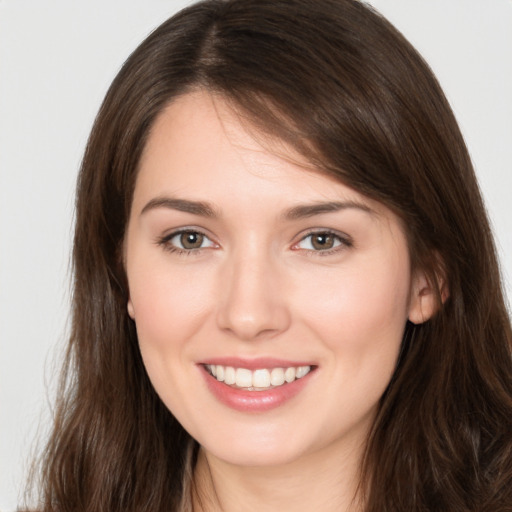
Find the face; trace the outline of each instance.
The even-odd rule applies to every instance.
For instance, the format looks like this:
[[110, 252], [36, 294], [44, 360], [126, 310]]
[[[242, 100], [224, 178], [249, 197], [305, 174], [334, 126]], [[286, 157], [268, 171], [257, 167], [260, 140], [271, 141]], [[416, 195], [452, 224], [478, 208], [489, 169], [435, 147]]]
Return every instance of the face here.
[[416, 320], [423, 314], [421, 277], [412, 277], [405, 235], [397, 218], [388, 209], [329, 177], [302, 167], [298, 154], [270, 152], [256, 142], [225, 103], [200, 91], [177, 98], [158, 118], [151, 133], [140, 166], [125, 243], [125, 263], [129, 286], [128, 314], [135, 320], [143, 360], [157, 394], [189, 433], [213, 456], [238, 465], [276, 465], [323, 453], [343, 452], [363, 440], [375, 415], [377, 406], [394, 370], [407, 317]]

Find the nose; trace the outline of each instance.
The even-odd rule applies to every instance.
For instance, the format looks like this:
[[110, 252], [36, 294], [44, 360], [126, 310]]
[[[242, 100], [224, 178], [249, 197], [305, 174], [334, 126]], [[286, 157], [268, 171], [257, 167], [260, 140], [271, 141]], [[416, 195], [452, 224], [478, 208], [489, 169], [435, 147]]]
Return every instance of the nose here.
[[230, 259], [226, 264], [220, 285], [218, 307], [217, 321], [219, 328], [234, 335], [241, 340], [249, 341], [253, 340], [273, 337], [289, 328], [291, 318], [284, 280], [278, 264], [270, 258], [255, 254], [245, 254]]

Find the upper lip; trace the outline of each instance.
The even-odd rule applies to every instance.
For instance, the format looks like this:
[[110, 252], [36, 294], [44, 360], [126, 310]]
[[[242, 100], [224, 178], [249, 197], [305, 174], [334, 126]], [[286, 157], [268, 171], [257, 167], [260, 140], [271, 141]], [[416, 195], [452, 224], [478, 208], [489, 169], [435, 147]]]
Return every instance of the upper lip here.
[[262, 369], [283, 368], [305, 366], [314, 366], [312, 362], [308, 361], [288, 360], [271, 357], [263, 357], [251, 359], [232, 357], [212, 357], [202, 361], [198, 364], [205, 365], [213, 365], [228, 366], [236, 368], [243, 368], [251, 370]]

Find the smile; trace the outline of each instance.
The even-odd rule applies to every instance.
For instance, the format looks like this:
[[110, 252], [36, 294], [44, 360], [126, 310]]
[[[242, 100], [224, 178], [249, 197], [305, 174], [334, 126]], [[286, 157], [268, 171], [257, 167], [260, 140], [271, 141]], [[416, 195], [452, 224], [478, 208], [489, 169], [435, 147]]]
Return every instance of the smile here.
[[312, 366], [285, 367], [280, 367], [269, 369], [264, 368], [252, 370], [244, 368], [236, 368], [231, 366], [215, 365], [208, 364], [204, 367], [217, 381], [233, 387], [250, 391], [264, 391], [288, 384], [307, 375], [311, 371]]

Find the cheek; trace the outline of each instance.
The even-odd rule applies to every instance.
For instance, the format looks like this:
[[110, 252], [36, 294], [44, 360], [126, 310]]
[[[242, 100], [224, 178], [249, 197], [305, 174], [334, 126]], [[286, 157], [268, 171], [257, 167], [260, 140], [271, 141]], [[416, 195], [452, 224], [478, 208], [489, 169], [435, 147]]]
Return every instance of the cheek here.
[[333, 351], [342, 351], [344, 357], [339, 361], [348, 361], [352, 367], [357, 364], [376, 364], [379, 358], [385, 358], [393, 369], [401, 342], [407, 318], [408, 303], [410, 280], [407, 262], [402, 265], [400, 261], [382, 261], [369, 261], [347, 271], [343, 269], [336, 273], [330, 273], [321, 278], [317, 277], [315, 285], [307, 286], [308, 292], [302, 295], [303, 314], [310, 328], [320, 333], [324, 341]]
[[182, 387], [196, 377], [190, 374], [195, 368], [190, 365], [192, 347], [189, 342], [203, 326], [206, 307], [205, 278], [198, 273], [184, 272], [174, 267], [170, 273], [168, 265], [156, 262], [137, 265], [137, 261], [133, 259], [133, 267], [138, 271], [129, 275], [130, 295], [135, 313], [135, 321], [140, 351], [146, 370], [155, 390], [166, 405], [172, 412], [180, 416], [187, 407], [182, 398], [188, 396], [187, 389]]
[[137, 264], [137, 259], [133, 259], [133, 268], [138, 270], [129, 274], [130, 297], [133, 307], [139, 342], [143, 355], [156, 352], [161, 354], [174, 351], [194, 335], [201, 327], [206, 310], [207, 297], [210, 295], [205, 277], [201, 272], [193, 272], [174, 267], [170, 270], [163, 257], [155, 261], [146, 261], [142, 264]]

